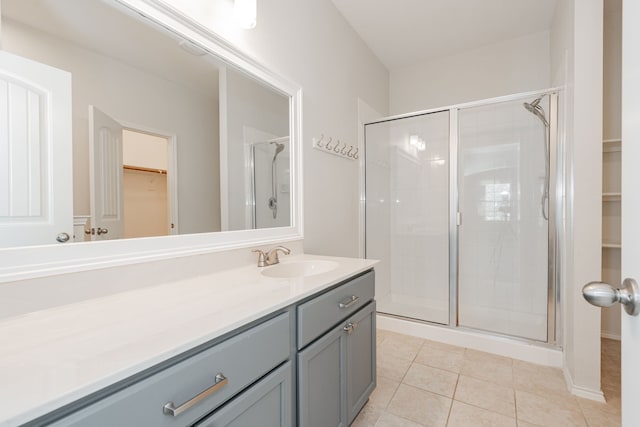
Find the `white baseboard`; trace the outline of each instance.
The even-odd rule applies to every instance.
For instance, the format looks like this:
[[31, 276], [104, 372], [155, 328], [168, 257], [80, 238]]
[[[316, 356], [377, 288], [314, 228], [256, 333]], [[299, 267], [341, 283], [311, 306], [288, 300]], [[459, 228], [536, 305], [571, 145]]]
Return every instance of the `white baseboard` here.
[[572, 394], [579, 397], [595, 401], [605, 403], [606, 401], [603, 392], [600, 390], [595, 390], [582, 387], [575, 385], [573, 382], [571, 374], [568, 369], [564, 366], [563, 371], [564, 377], [570, 392]]
[[542, 346], [504, 337], [474, 331], [454, 329], [377, 314], [377, 328], [432, 340], [504, 356], [533, 363], [560, 368], [563, 364], [563, 354], [561, 349]]
[[615, 340], [620, 341], [621, 339], [621, 338], [620, 334], [616, 334], [604, 331], [601, 331], [601, 337], [603, 338]]

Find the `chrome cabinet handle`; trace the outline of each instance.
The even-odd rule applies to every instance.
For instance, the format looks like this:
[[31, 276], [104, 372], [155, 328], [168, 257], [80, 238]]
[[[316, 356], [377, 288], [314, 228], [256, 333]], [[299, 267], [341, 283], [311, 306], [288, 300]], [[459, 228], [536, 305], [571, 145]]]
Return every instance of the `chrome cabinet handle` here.
[[228, 383], [228, 379], [221, 373], [218, 373], [215, 377], [215, 381], [214, 385], [199, 394], [176, 408], [173, 402], [169, 402], [163, 406], [163, 413], [166, 415], [170, 415], [176, 417], [204, 399], [217, 391], [223, 387]]
[[352, 307], [359, 300], [359, 296], [352, 295], [339, 303], [339, 308], [342, 309], [346, 309]]
[[637, 316], [640, 312], [640, 288], [638, 284], [634, 279], [626, 278], [622, 284], [622, 288], [616, 289], [607, 283], [597, 282], [590, 282], [582, 288], [583, 296], [590, 304], [600, 307], [609, 307], [617, 303], [621, 303], [624, 307], [626, 313], [632, 316]]
[[356, 322], [348, 322], [343, 328], [343, 330], [347, 332], [349, 335], [354, 332], [357, 328], [358, 327], [358, 323]]

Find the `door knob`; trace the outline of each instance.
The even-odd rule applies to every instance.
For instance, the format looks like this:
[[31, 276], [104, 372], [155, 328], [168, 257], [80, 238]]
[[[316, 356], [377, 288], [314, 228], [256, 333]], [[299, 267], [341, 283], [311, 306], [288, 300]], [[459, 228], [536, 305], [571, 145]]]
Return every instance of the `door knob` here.
[[59, 233], [56, 238], [56, 241], [60, 243], [64, 243], [70, 240], [70, 237], [68, 233], [64, 232], [60, 233]]
[[96, 234], [99, 235], [106, 234], [108, 233], [108, 229], [104, 228], [97, 227]]
[[583, 296], [590, 304], [601, 307], [609, 307], [617, 303], [621, 303], [627, 313], [632, 316], [637, 316], [640, 312], [640, 288], [634, 279], [626, 278], [622, 284], [622, 288], [616, 289], [607, 283], [599, 282], [590, 282], [582, 288]]

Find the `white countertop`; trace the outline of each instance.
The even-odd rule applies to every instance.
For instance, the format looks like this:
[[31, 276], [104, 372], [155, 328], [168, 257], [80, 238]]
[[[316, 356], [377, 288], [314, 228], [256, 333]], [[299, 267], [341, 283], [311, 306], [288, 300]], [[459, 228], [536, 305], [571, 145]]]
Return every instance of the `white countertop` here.
[[284, 279], [264, 277], [255, 265], [223, 271], [197, 277], [109, 295], [0, 320], [0, 426], [14, 426], [36, 418], [251, 322], [312, 295], [353, 275], [370, 269], [377, 262], [370, 260], [304, 255], [281, 258], [281, 264], [314, 259], [335, 261], [339, 265], [333, 270], [317, 275]]

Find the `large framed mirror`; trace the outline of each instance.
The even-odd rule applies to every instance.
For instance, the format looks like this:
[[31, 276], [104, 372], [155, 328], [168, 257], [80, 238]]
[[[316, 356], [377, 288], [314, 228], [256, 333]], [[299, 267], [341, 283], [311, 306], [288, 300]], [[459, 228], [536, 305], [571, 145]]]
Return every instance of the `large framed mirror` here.
[[273, 73], [161, 1], [144, 0], [1, 0], [0, 112], [0, 281], [45, 274], [104, 266], [302, 237], [300, 163], [301, 89]]

